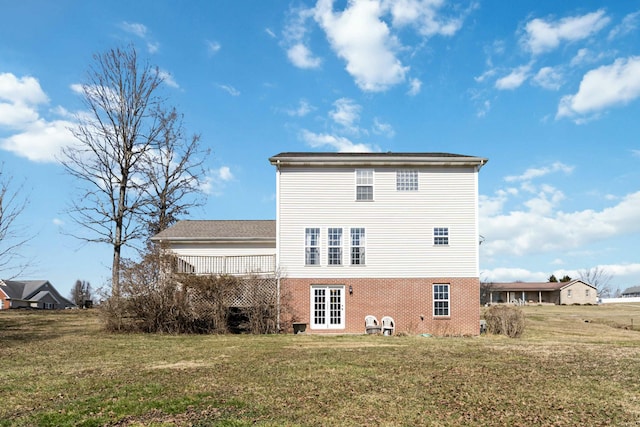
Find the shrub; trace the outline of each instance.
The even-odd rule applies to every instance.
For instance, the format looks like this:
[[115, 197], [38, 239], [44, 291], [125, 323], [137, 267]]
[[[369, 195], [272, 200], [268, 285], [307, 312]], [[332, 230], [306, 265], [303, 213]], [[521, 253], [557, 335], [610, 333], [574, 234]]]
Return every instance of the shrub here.
[[525, 319], [524, 314], [520, 308], [503, 305], [493, 305], [485, 313], [484, 317], [487, 323], [487, 331], [494, 334], [501, 334], [513, 338], [520, 337], [524, 331], [525, 325]]
[[169, 274], [164, 267], [171, 264], [172, 260], [164, 259], [156, 252], [150, 252], [138, 263], [128, 262], [121, 268], [122, 276], [119, 297], [108, 297], [101, 306], [101, 314], [106, 329], [115, 332], [205, 333], [226, 333], [230, 331], [231, 320], [246, 319], [236, 331], [260, 334], [278, 332], [276, 277], [199, 276], [186, 274]]

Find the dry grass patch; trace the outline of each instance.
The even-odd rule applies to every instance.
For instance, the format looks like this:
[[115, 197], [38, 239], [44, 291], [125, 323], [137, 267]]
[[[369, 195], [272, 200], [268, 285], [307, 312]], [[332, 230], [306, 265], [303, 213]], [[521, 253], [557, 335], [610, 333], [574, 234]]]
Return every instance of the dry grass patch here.
[[520, 340], [490, 335], [474, 338], [444, 338], [364, 336], [271, 335], [267, 336], [107, 334], [101, 331], [93, 312], [69, 311], [58, 313], [18, 312], [0, 313], [0, 360], [4, 369], [0, 372], [0, 426], [224, 426], [335, 425], [516, 426], [637, 425], [640, 421], [640, 388], [636, 373], [640, 371], [640, 333], [583, 320], [614, 312], [593, 307], [581, 310], [571, 307], [525, 307], [526, 329]]

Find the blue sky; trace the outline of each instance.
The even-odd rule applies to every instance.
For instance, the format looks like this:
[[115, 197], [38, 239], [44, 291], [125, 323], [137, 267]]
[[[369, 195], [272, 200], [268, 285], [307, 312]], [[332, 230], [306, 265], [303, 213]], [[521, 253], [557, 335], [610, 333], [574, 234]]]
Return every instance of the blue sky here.
[[640, 1], [490, 1], [402, 0], [265, 2], [261, 1], [14, 1], [0, 0], [0, 159], [16, 184], [22, 182], [30, 203], [20, 219], [34, 236], [22, 254], [34, 261], [28, 278], [48, 279], [66, 295], [76, 279], [89, 280], [95, 288], [109, 280], [110, 247], [83, 244], [65, 234], [74, 228], [64, 210], [77, 193], [56, 158], [61, 147], [73, 141], [68, 128], [83, 107], [76, 90], [95, 53], [130, 43], [165, 75], [165, 95], [184, 115], [188, 132], [201, 134], [203, 144], [213, 150], [207, 166], [207, 205], [191, 212], [191, 219], [274, 219], [275, 173], [267, 158], [282, 151], [344, 151], [449, 152], [490, 158], [480, 174], [481, 273], [484, 280], [546, 280], [550, 274], [576, 276], [576, 270], [600, 266], [613, 275], [612, 285], [622, 288], [640, 283]]

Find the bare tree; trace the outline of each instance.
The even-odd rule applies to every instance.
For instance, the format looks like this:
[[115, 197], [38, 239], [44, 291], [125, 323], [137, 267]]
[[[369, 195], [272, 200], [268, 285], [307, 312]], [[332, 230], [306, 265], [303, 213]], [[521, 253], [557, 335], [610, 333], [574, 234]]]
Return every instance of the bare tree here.
[[145, 235], [144, 224], [138, 219], [147, 200], [141, 186], [148, 153], [156, 147], [158, 137], [162, 134], [163, 125], [159, 115], [164, 99], [158, 96], [158, 90], [163, 81], [158, 68], [139, 62], [135, 48], [131, 47], [124, 49], [111, 49], [104, 53], [94, 55], [94, 63], [88, 70], [86, 82], [81, 87], [82, 98], [90, 113], [78, 116], [78, 125], [72, 129], [78, 144], [63, 149], [62, 163], [69, 174], [78, 179], [83, 193], [79, 199], [73, 201], [69, 210], [70, 218], [89, 234], [71, 233], [76, 237], [89, 242], [107, 243], [113, 247], [112, 276], [112, 295], [118, 296], [122, 248]]
[[20, 196], [24, 187], [20, 186], [14, 190], [11, 189], [13, 179], [4, 172], [4, 165], [0, 163], [0, 273], [4, 273], [10, 271], [13, 273], [11, 277], [15, 277], [24, 272], [29, 265], [29, 261], [24, 258], [20, 253], [20, 249], [32, 238], [28, 236], [27, 227], [20, 226], [18, 222], [18, 218], [24, 211], [28, 203], [27, 199]]
[[613, 276], [600, 266], [590, 268], [578, 271], [578, 276], [581, 281], [588, 283], [596, 287], [598, 297], [609, 297], [611, 294], [610, 282]]
[[77, 279], [71, 291], [71, 301], [77, 306], [82, 308], [85, 307], [86, 303], [92, 299], [92, 295], [91, 286], [89, 282], [82, 280]]
[[194, 135], [187, 139], [184, 134], [183, 117], [174, 108], [161, 115], [162, 130], [156, 150], [147, 153], [147, 166], [144, 171], [146, 185], [144, 190], [150, 200], [146, 206], [148, 234], [152, 236], [167, 228], [178, 220], [179, 216], [188, 214], [190, 208], [202, 205], [204, 201], [201, 190], [201, 177], [205, 176], [203, 164], [210, 150], [202, 150], [200, 146], [200, 135]]

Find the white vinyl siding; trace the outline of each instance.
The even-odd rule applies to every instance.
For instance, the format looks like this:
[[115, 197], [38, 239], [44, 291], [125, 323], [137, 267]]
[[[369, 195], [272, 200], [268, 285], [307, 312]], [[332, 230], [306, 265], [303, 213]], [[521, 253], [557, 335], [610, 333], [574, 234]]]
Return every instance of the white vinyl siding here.
[[[344, 259], [342, 269], [331, 268], [327, 261], [328, 228], [342, 228], [344, 250], [350, 250], [350, 228], [362, 228], [366, 229], [366, 276], [374, 277], [478, 277], [477, 183], [477, 173], [474, 168], [431, 167], [418, 169], [419, 191], [397, 191], [396, 168], [375, 168], [375, 203], [364, 203], [354, 200], [354, 177], [356, 168], [321, 167], [299, 168], [280, 168], [278, 209], [279, 231], [279, 265], [285, 277], [298, 278], [309, 277], [309, 271], [300, 260], [301, 230], [310, 225], [320, 228], [321, 259], [319, 268], [313, 268], [313, 277], [360, 277], [363, 273], [362, 267], [351, 264], [350, 255]], [[446, 252], [433, 244], [432, 229], [444, 226], [455, 231], [455, 244], [450, 240]]]

